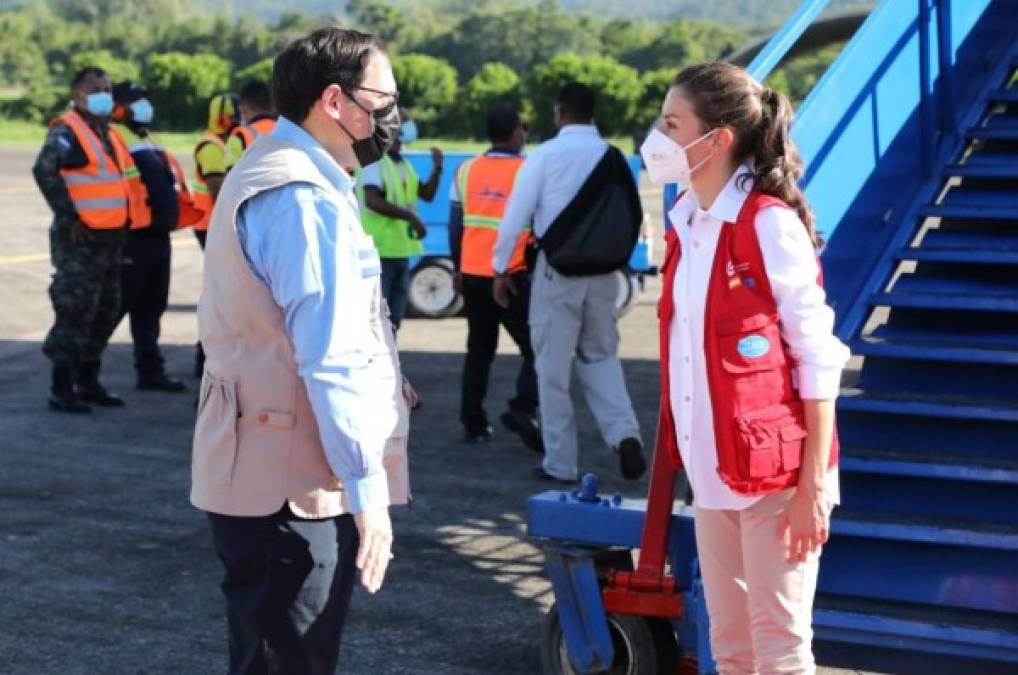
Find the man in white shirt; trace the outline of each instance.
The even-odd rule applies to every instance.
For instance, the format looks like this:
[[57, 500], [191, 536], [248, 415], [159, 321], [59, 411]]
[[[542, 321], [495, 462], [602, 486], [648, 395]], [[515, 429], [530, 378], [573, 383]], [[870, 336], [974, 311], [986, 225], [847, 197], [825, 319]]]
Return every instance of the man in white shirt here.
[[[626, 387], [617, 351], [619, 340], [615, 310], [617, 287], [613, 275], [564, 276], [551, 267], [540, 252], [533, 273], [529, 320], [536, 367], [545, 458], [533, 471], [538, 478], [572, 483], [578, 476], [578, 452], [576, 423], [570, 395], [571, 370], [575, 355], [577, 374], [604, 441], [619, 454], [621, 474], [628, 480], [639, 478], [645, 470], [639, 427]], [[595, 94], [588, 86], [573, 82], [562, 87], [555, 101], [555, 117], [558, 135], [535, 150], [520, 169], [494, 247], [495, 297], [505, 307], [511, 294], [518, 292], [505, 272], [520, 232], [530, 223], [539, 240], [577, 194], [608, 148], [594, 124]]]

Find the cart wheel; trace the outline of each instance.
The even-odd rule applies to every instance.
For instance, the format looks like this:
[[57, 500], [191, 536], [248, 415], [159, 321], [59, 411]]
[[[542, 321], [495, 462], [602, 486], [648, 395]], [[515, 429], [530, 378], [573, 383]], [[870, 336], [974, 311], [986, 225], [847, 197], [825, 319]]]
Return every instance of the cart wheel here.
[[436, 258], [423, 260], [412, 272], [409, 287], [408, 300], [412, 314], [429, 318], [442, 318], [456, 315], [462, 309], [462, 299], [453, 286], [454, 271], [451, 261]]
[[[650, 620], [642, 617], [612, 614], [607, 617], [615, 654], [610, 668], [604, 672], [610, 675], [673, 675], [675, 671], [675, 661], [671, 661], [670, 671], [667, 661], [662, 662], [655, 630]], [[557, 611], [553, 605], [546, 619], [541, 645], [543, 674], [548, 675], [580, 675], [570, 662]], [[674, 635], [672, 638], [674, 656]]]
[[629, 311], [636, 296], [636, 282], [633, 275], [625, 269], [614, 271], [614, 277], [617, 283], [616, 310], [616, 316], [620, 318]]

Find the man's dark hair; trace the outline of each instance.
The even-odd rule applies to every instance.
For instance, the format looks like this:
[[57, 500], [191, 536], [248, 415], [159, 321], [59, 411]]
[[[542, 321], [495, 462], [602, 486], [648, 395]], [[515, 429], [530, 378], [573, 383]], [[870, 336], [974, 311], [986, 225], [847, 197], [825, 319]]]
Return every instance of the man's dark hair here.
[[508, 142], [522, 122], [519, 113], [513, 106], [506, 104], [501, 104], [495, 106], [488, 111], [486, 119], [486, 129], [489, 140], [494, 144]]
[[263, 80], [252, 80], [245, 83], [239, 90], [239, 98], [240, 102], [254, 109], [267, 111], [272, 109], [272, 97], [270, 88]]
[[275, 60], [273, 70], [273, 92], [280, 114], [297, 123], [303, 123], [314, 104], [329, 85], [338, 84], [350, 94], [361, 84], [368, 61], [374, 53], [384, 51], [384, 44], [376, 37], [356, 31], [332, 27], [320, 29], [290, 43]]
[[87, 66], [76, 72], [72, 78], [70, 84], [72, 91], [78, 88], [88, 76], [103, 77], [108, 76], [105, 70], [96, 66]]
[[579, 122], [588, 122], [593, 121], [596, 101], [594, 91], [589, 86], [576, 82], [570, 82], [563, 86], [559, 91], [555, 102], [559, 107], [562, 115]]

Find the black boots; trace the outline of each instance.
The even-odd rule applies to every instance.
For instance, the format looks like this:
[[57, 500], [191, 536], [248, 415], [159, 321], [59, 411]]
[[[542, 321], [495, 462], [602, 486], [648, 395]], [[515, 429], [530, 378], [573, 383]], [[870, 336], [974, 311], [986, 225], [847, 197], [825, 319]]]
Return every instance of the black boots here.
[[107, 391], [98, 380], [100, 365], [99, 361], [82, 364], [77, 371], [76, 392], [78, 397], [84, 402], [103, 407], [120, 407], [126, 405], [123, 399]]
[[48, 401], [50, 409], [54, 411], [81, 414], [92, 412], [91, 407], [77, 397], [74, 389], [73, 378], [73, 371], [70, 367], [54, 365], [52, 376], [52, 385]]
[[137, 382], [137, 389], [149, 391], [160, 391], [174, 393], [187, 391], [186, 385], [181, 381], [177, 379], [169, 377], [165, 372], [157, 372], [151, 374], [139, 375]]

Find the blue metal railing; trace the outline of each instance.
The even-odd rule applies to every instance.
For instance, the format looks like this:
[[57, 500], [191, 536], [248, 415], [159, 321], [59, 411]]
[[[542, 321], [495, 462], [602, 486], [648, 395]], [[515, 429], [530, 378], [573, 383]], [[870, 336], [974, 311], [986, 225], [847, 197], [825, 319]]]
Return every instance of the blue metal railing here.
[[790, 18], [751, 62], [747, 68], [748, 72], [759, 81], [766, 79], [783, 58], [828, 4], [830, 0], [805, 0]]

